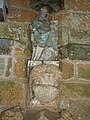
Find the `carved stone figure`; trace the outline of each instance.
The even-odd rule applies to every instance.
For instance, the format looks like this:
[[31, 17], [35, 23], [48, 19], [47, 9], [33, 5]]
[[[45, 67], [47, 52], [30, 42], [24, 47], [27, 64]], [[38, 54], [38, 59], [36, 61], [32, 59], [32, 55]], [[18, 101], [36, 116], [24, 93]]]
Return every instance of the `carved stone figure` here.
[[32, 61], [33, 60], [56, 60], [57, 58], [58, 53], [57, 50], [57, 28], [58, 22], [54, 20], [50, 22], [49, 23], [48, 16], [49, 15], [47, 7], [43, 6], [45, 7], [41, 8], [37, 17], [30, 26], [31, 38], [32, 43], [33, 47]]
[[[50, 120], [56, 120], [57, 117], [58, 119], [59, 113], [59, 105], [60, 107], [59, 103], [60, 99], [59, 94], [59, 88], [60, 88], [59, 86], [62, 79], [61, 71], [60, 70], [57, 66], [53, 65], [49, 65], [44, 64], [36, 66], [31, 70], [29, 80], [29, 92], [27, 104], [27, 111], [25, 116], [29, 116], [27, 117], [32, 119], [30, 120], [38, 120], [39, 118], [42, 114], [43, 111], [44, 117], [45, 117], [49, 119]], [[28, 120], [27, 118], [26, 120]]]
[[[27, 99], [26, 107], [27, 105], [25, 116], [25, 120], [30, 120], [28, 119], [35, 120], [44, 120], [42, 119], [49, 120], [55, 120], [59, 118], [59, 103], [60, 99], [59, 90], [60, 87], [59, 86], [62, 79], [62, 77], [60, 69], [54, 64], [45, 64], [45, 62], [44, 63], [34, 66], [29, 75], [29, 83]], [[58, 47], [57, 48], [58, 33], [57, 35], [58, 27], [58, 21], [56, 20], [52, 20], [50, 23], [48, 17], [49, 13], [47, 7], [45, 6], [42, 8], [41, 8], [37, 17], [30, 26], [31, 38], [33, 49], [33, 51], [31, 61], [36, 62], [34, 61], [52, 61], [52, 62], [57, 60], [58, 51], [57, 49]], [[30, 66], [32, 66], [31, 64]]]

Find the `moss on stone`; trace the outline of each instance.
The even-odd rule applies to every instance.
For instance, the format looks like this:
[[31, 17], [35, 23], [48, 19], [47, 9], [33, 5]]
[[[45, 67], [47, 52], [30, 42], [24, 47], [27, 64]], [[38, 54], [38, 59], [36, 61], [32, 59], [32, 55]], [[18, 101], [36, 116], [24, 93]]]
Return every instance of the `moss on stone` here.
[[83, 96], [85, 96], [90, 97], [90, 85], [85, 86], [87, 85], [83, 85], [84, 93], [83, 91]]
[[10, 81], [6, 81], [5, 83], [5, 81], [1, 81], [0, 84], [0, 90], [5, 89], [12, 88], [14, 85], [14, 83]]
[[90, 84], [85, 84], [81, 83], [83, 84], [79, 83], [65, 83], [67, 84], [63, 84], [62, 91], [62, 97], [69, 98], [79, 98], [77, 97], [82, 98], [90, 98]]
[[86, 70], [82, 69], [79, 71], [79, 77], [81, 78], [90, 80], [90, 70]]

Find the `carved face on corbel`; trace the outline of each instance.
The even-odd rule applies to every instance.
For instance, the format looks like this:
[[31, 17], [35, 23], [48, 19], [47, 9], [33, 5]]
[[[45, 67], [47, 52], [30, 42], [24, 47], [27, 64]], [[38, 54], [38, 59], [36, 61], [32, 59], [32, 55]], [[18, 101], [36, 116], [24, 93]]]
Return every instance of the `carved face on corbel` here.
[[31, 103], [32, 101], [32, 107], [39, 107], [46, 108], [46, 107], [50, 109], [57, 109], [59, 106], [59, 99], [60, 101], [59, 94], [59, 86], [62, 79], [61, 72], [59, 68], [57, 66], [53, 65], [48, 65], [42, 64], [44, 65], [41, 65], [34, 67], [30, 74], [30, 79], [28, 80], [30, 80], [29, 84], [30, 84], [32, 90], [29, 91], [33, 91], [32, 92], [31, 96], [32, 95], [31, 99], [32, 97]]

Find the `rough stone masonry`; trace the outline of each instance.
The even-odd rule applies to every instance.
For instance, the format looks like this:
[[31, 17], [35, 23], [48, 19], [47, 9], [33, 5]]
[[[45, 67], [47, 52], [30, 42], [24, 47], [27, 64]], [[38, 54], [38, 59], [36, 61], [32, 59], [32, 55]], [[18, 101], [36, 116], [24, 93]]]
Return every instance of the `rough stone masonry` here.
[[[65, 8], [65, 9], [61, 11], [56, 13], [55, 16], [58, 19], [59, 23], [59, 29], [58, 34], [59, 40], [58, 42], [59, 46], [62, 46], [59, 51], [60, 55], [60, 69], [62, 72], [63, 81], [60, 87], [60, 109], [67, 109], [73, 116], [77, 116], [79, 120], [90, 120], [90, 39], [90, 21], [90, 11], [89, 4], [90, 4], [89, 0], [66, 0], [64, 4]], [[0, 22], [0, 104], [0, 108], [4, 110], [11, 107], [16, 106], [22, 107], [22, 105], [25, 105], [25, 100], [24, 102], [25, 97], [26, 89], [25, 89], [27, 81], [26, 74], [26, 69], [27, 59], [29, 59], [31, 55], [32, 51], [30, 44], [30, 38], [28, 30], [28, 26], [33, 20], [37, 16], [37, 12], [36, 12], [29, 7], [29, 0], [8, 0], [9, 8], [9, 12], [7, 22]], [[17, 120], [22, 120], [22, 116], [20, 112], [20, 109], [16, 110], [15, 107], [13, 110], [9, 111], [7, 111], [8, 116], [13, 116], [14, 113], [12, 111], [15, 111], [15, 115], [17, 116]], [[54, 17], [52, 13], [49, 17], [50, 20]], [[6, 114], [5, 117], [8, 119]]]

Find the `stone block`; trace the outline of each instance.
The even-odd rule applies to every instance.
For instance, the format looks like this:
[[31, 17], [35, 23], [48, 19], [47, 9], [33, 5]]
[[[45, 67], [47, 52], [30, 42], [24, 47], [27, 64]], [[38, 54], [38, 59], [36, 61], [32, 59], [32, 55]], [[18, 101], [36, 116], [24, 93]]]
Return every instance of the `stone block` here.
[[[78, 119], [79, 120], [90, 120], [90, 100], [61, 100], [60, 105], [61, 105], [61, 109], [65, 109], [70, 112], [73, 116], [77, 118], [77, 119], [74, 119], [76, 120]], [[62, 104], [65, 104], [63, 108], [62, 105]]]
[[6, 23], [4, 24], [0, 24], [0, 38], [6, 38], [7, 40], [7, 38], [11, 40], [16, 39], [14, 40], [19, 40], [21, 36], [21, 24], [14, 23], [13, 25], [13, 23], [9, 24], [10, 23]]
[[69, 24], [69, 22], [70, 18], [69, 20], [71, 13], [66, 11], [62, 11], [61, 16], [61, 20], [62, 26], [67, 27], [69, 27], [70, 22]]
[[10, 7], [11, 6], [24, 7], [28, 7], [29, 5], [29, 0], [17, 0], [19, 1], [13, 0], [7, 0]]
[[21, 9], [21, 17], [20, 21], [23, 22], [31, 22], [35, 19], [36, 15], [36, 13], [34, 11], [26, 9]]
[[30, 58], [31, 56], [31, 51], [32, 53], [31, 48], [31, 46], [30, 47], [29, 45], [25, 47], [24, 45], [23, 48], [17, 47], [15, 47], [15, 56], [19, 56], [26, 57]]
[[34, 18], [35, 20], [36, 15], [37, 14], [33, 11], [29, 9], [24, 9], [13, 7], [11, 7], [8, 18], [9, 21], [24, 22], [32, 22], [33, 20]]
[[12, 7], [11, 6], [8, 16], [8, 21], [11, 21], [20, 22], [21, 16], [21, 9], [20, 8]]
[[12, 50], [13, 43], [14, 45], [14, 40], [6, 39], [0, 39], [0, 55], [11, 55], [13, 48]]
[[14, 72], [15, 77], [18, 78], [26, 78], [26, 64], [27, 60], [25, 59], [21, 59], [17, 58], [15, 61]]
[[[61, 48], [59, 48], [59, 54], [60, 54], [61, 59], [64, 59], [69, 57], [69, 45], [68, 44]], [[63, 45], [62, 46], [63, 46]]]
[[90, 80], [90, 64], [78, 64], [78, 77], [83, 79]]
[[90, 19], [90, 15], [86, 13], [84, 13], [80, 12], [82, 13], [78, 12], [78, 13], [71, 12], [68, 17], [69, 27], [73, 28], [72, 29], [84, 31], [88, 31], [89, 29]]
[[90, 37], [90, 32], [89, 27], [90, 21], [89, 23], [90, 19], [90, 15], [89, 14], [77, 13], [71, 13], [68, 18], [68, 20], [69, 26], [68, 24], [69, 28], [69, 43], [74, 43], [83, 44], [81, 43], [85, 44], [89, 44], [90, 45], [89, 39]]
[[60, 54], [62, 59], [68, 58], [72, 60], [84, 60], [89, 61], [90, 59], [90, 45], [86, 44], [81, 44], [73, 43], [69, 43], [71, 44], [62, 45], [62, 47], [59, 51], [59, 55]]
[[23, 49], [19, 47], [15, 47], [15, 56], [24, 56], [24, 54]]
[[82, 44], [90, 45], [90, 39], [89, 41], [90, 37], [90, 31], [85, 31], [72, 29], [70, 31], [69, 43], [73, 43]]
[[67, 44], [69, 41], [69, 28], [67, 27], [62, 27], [62, 44]]
[[90, 45], [86, 44], [85, 45], [83, 44], [69, 44], [68, 53], [69, 51], [69, 58], [73, 60], [84, 60], [89, 61], [90, 59]]
[[78, 83], [63, 83], [61, 86], [61, 98], [72, 98], [70, 99], [78, 98], [82, 98], [80, 99], [85, 98], [90, 98], [90, 84]]
[[61, 62], [60, 63], [60, 68], [62, 72], [62, 75], [63, 79], [68, 79], [73, 77], [74, 70], [73, 66], [74, 67], [72, 63], [64, 61], [63, 61]]
[[23, 95], [23, 89], [21, 84], [16, 83], [9, 81], [1, 81], [0, 84], [0, 105], [13, 106], [19, 105], [21, 102]]
[[88, 0], [73, 0], [75, 1], [71, 0], [66, 0], [65, 4], [65, 8], [69, 10], [73, 10], [80, 11], [89, 12], [90, 11], [89, 4], [90, 1]]

